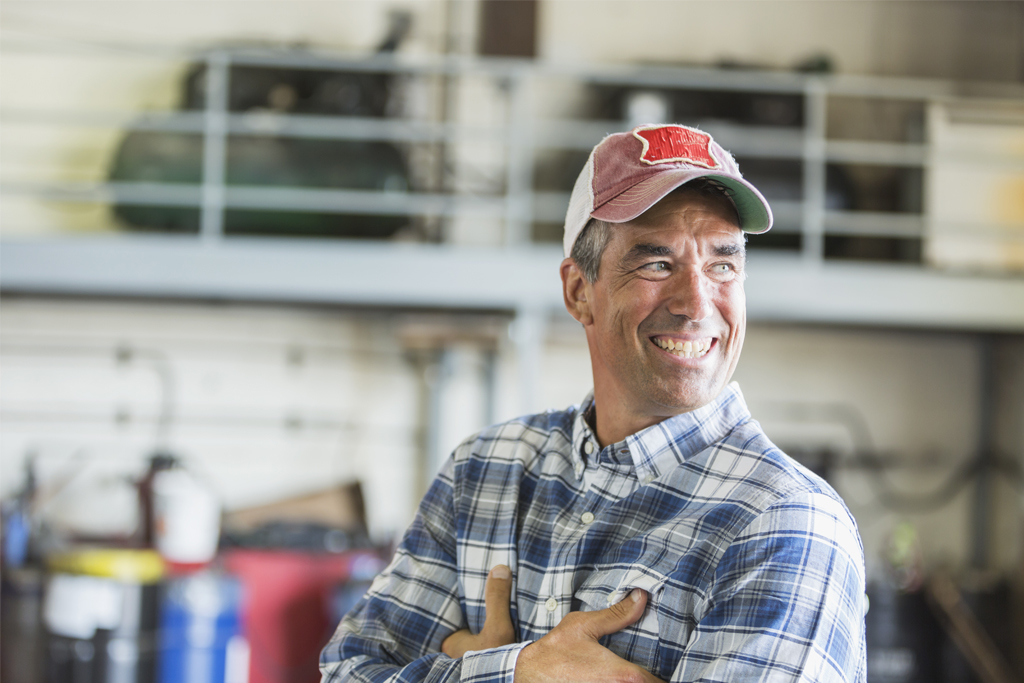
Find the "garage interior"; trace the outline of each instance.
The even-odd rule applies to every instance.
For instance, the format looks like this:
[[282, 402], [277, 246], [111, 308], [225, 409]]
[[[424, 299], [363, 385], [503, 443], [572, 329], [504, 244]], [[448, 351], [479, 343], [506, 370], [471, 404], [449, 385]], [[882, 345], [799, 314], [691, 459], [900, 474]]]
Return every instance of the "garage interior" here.
[[[444, 458], [467, 436], [496, 421], [582, 401], [592, 382], [584, 334], [564, 309], [558, 276], [562, 223], [573, 183], [590, 150], [604, 135], [655, 120], [699, 126], [727, 148], [774, 207], [775, 228], [749, 240], [748, 335], [736, 376], [753, 413], [778, 446], [833, 485], [857, 518], [868, 564], [868, 683], [995, 683], [1024, 680], [1024, 3], [955, 1], [703, 0], [262, 0], [6, 0], [0, 8], [0, 483], [3, 511], [3, 681], [317, 681], [317, 654], [339, 618], [383, 565]], [[207, 645], [171, 638], [202, 613], [210, 617]], [[200, 650], [209, 657], [203, 678], [180, 663]]]

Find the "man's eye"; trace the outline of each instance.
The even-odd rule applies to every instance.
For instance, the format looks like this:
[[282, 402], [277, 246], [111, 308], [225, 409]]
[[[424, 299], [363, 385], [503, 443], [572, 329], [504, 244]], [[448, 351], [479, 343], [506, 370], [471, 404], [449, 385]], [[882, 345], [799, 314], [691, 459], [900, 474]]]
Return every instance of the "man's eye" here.
[[711, 272], [718, 274], [724, 274], [729, 273], [734, 271], [735, 269], [731, 264], [725, 263], [720, 264], [716, 264], [711, 267]]
[[652, 262], [644, 265], [644, 269], [649, 271], [658, 272], [662, 272], [668, 270], [669, 266], [667, 262], [662, 261], [658, 262]]

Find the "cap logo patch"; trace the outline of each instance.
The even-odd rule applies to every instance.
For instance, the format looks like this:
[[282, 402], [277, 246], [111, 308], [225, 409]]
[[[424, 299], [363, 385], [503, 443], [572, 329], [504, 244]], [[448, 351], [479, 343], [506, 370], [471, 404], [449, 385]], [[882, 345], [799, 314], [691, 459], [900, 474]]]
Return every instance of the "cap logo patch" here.
[[659, 126], [639, 127], [633, 130], [633, 135], [643, 143], [643, 149], [639, 160], [650, 165], [666, 163], [682, 162], [710, 169], [720, 168], [721, 164], [714, 156], [710, 148], [712, 140], [710, 135], [701, 131], [683, 126], [674, 125], [672, 126]]

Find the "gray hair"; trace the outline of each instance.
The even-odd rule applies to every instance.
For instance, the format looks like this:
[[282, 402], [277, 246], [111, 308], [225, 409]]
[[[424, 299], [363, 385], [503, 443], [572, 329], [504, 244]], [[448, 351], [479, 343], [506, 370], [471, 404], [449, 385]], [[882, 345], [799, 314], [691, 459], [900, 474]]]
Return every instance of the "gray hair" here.
[[[603, 253], [610, 241], [612, 224], [592, 217], [577, 237], [570, 254], [586, 281], [592, 284], [596, 281]], [[715, 198], [726, 198], [735, 210], [731, 190], [712, 178], [700, 177], [675, 189], [670, 194], [686, 190], [697, 191], [701, 196]], [[741, 225], [737, 213], [737, 225]]]
[[611, 224], [602, 220], [591, 218], [578, 236], [572, 248], [571, 256], [587, 282], [593, 284], [597, 278], [601, 259], [611, 236]]

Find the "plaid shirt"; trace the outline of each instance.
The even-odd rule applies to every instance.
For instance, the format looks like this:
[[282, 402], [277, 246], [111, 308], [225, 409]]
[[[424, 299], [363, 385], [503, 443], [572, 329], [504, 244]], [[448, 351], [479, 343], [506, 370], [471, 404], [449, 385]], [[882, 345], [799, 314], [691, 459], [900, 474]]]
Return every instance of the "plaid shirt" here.
[[[488, 428], [457, 447], [428, 491], [390, 566], [374, 582], [364, 599], [344, 618], [320, 659], [325, 681], [461, 681], [511, 683], [518, 652], [547, 633], [570, 611], [604, 609], [638, 586], [650, 593], [645, 615], [633, 625], [600, 641], [613, 652], [670, 681], [766, 681], [865, 682], [863, 552], [855, 522], [837, 494], [823, 481], [780, 452], [751, 418], [737, 385], [732, 384], [710, 405], [666, 420], [602, 449], [579, 408], [533, 415]], [[513, 568], [512, 612], [518, 643], [468, 654], [456, 661], [439, 652], [443, 640], [459, 628], [479, 632], [484, 622], [484, 585], [489, 569], [500, 562]]]

